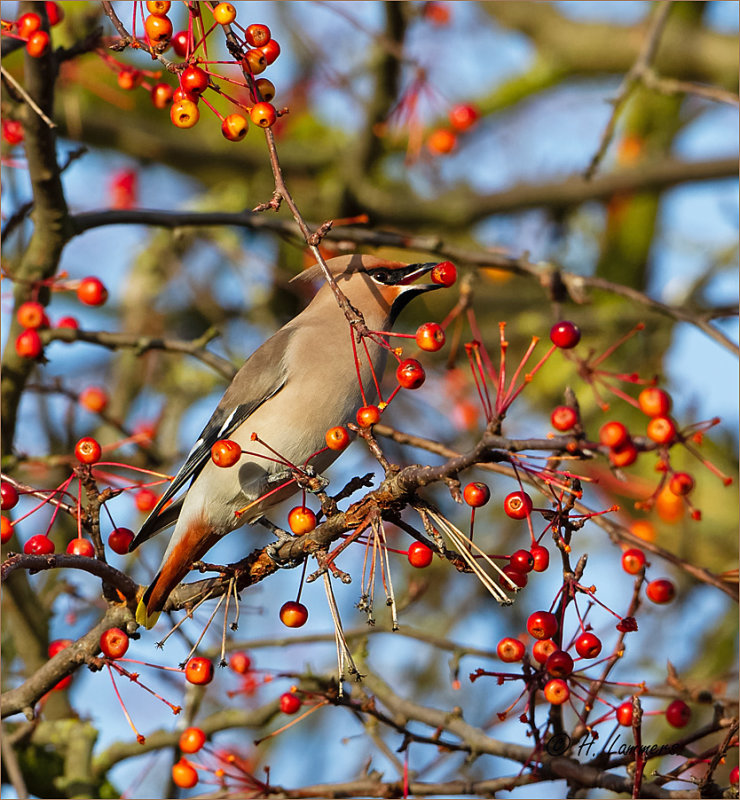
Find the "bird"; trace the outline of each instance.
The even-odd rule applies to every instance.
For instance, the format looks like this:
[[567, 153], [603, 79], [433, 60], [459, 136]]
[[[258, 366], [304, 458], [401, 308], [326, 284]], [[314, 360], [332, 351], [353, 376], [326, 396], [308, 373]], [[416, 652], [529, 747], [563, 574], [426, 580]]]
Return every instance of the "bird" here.
[[[286, 472], [286, 464], [302, 465], [321, 448], [325, 449], [310, 461], [317, 474], [326, 469], [340, 453], [325, 447], [326, 430], [353, 421], [358, 408], [376, 399], [374, 375], [381, 376], [388, 350], [368, 336], [361, 345], [353, 344], [354, 333], [328, 281], [323, 284], [307, 307], [264, 342], [240, 367], [175, 477], [141, 527], [129, 548], [131, 552], [151, 537], [175, 523], [160, 566], [137, 606], [136, 621], [148, 629], [154, 626], [170, 594], [192, 567], [223, 536], [242, 525], [256, 523], [266, 511], [300, 489]], [[410, 299], [441, 286], [412, 282], [431, 271], [437, 262], [409, 264], [369, 255], [352, 254], [334, 257], [325, 262], [338, 287], [353, 307], [361, 312], [370, 331], [388, 331]], [[211, 458], [211, 447], [223, 438], [235, 441], [244, 452], [234, 466], [220, 468]], [[291, 280], [311, 284], [324, 275], [319, 264], [313, 265]], [[363, 398], [358, 379], [358, 372], [365, 393]], [[280, 464], [275, 452], [285, 460]]]

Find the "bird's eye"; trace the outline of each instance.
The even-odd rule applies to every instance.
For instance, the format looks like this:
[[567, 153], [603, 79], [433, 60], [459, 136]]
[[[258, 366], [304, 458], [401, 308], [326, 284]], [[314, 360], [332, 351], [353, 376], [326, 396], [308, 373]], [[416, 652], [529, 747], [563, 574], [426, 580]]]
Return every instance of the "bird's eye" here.
[[389, 282], [390, 274], [388, 270], [384, 269], [375, 269], [370, 272], [370, 276], [376, 281], [380, 283], [386, 284]]

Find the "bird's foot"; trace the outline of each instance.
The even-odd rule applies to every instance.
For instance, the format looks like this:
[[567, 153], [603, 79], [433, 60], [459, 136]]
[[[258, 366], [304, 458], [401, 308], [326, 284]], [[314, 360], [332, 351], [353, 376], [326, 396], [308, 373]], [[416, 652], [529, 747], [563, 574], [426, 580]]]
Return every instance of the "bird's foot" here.
[[272, 559], [279, 568], [291, 569], [302, 564], [303, 560], [299, 559], [292, 560], [287, 562], [279, 557], [278, 552], [280, 547], [289, 542], [294, 542], [296, 538], [294, 535], [280, 528], [265, 517], [260, 517], [256, 522], [271, 531], [276, 537], [276, 541], [267, 545], [265, 549], [266, 554]]

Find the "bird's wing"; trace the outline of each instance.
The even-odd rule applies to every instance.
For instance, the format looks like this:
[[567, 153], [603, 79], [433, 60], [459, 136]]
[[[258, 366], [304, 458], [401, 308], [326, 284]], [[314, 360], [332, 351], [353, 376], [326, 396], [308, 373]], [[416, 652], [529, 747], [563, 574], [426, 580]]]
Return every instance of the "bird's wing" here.
[[283, 328], [270, 338], [248, 359], [235, 376], [216, 409], [189, 453], [185, 462], [142, 526], [130, 547], [130, 551], [164, 528], [176, 521], [182, 504], [182, 498], [164, 509], [164, 507], [186, 482], [198, 476], [210, 457], [212, 445], [219, 440], [226, 438], [243, 423], [265, 402], [282, 390], [288, 379], [282, 358], [293, 330]]

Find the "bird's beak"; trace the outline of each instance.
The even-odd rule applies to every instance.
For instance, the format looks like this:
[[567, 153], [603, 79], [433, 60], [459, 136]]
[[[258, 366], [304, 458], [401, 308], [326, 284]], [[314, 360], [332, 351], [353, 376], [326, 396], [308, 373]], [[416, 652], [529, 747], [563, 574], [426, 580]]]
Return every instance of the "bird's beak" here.
[[[411, 284], [419, 277], [427, 274], [436, 266], [438, 262], [427, 262], [420, 264], [411, 264], [396, 271], [399, 275], [399, 279], [396, 281], [396, 285], [407, 285]], [[418, 292], [433, 290], [441, 287], [441, 285], [433, 284], [419, 284], [414, 287]]]

